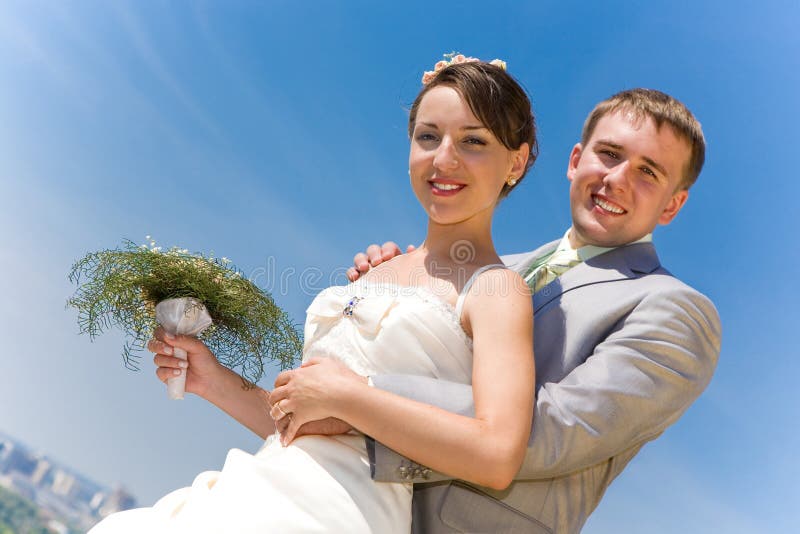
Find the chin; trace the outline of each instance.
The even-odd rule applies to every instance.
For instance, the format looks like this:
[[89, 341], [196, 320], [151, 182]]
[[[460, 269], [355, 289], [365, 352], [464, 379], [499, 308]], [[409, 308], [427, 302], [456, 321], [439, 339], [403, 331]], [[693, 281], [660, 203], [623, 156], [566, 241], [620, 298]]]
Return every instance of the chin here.
[[437, 225], [442, 226], [449, 226], [458, 224], [464, 221], [462, 218], [452, 217], [435, 216], [431, 216], [430, 220]]
[[581, 246], [591, 245], [603, 247], [615, 247], [625, 243], [623, 236], [615, 235], [610, 234], [606, 229], [596, 223], [590, 225], [588, 230], [586, 225], [581, 225], [576, 228], [578, 237], [582, 244]]

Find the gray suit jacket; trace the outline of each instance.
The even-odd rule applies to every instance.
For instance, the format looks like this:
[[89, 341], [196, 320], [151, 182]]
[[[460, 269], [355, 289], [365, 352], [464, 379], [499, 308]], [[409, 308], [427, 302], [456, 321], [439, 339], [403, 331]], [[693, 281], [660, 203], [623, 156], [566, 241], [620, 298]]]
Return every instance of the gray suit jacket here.
[[[707, 386], [715, 369], [720, 349], [720, 322], [712, 302], [662, 269], [652, 243], [638, 243], [615, 249], [576, 266], [534, 295], [534, 350], [536, 362], [537, 394], [533, 425], [526, 458], [514, 483], [502, 492], [453, 480], [413, 463], [378, 443], [369, 443], [374, 480], [378, 481], [415, 482], [413, 528], [414, 533], [486, 532], [578, 533], [608, 486], [646, 442], [654, 439], [675, 422]], [[463, 414], [473, 414], [471, 386], [412, 376], [387, 375], [372, 377], [376, 387]], [[530, 253], [503, 257], [508, 267], [523, 272], [535, 259], [558, 245], [556, 241]]]

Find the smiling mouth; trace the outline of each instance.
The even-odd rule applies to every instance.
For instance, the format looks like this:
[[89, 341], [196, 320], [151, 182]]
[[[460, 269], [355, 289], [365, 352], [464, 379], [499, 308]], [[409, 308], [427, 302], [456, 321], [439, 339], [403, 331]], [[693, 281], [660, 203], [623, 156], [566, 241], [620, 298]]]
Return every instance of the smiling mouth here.
[[432, 181], [428, 183], [430, 183], [433, 193], [437, 195], [451, 195], [455, 194], [466, 186], [462, 184], [446, 183]]
[[594, 205], [600, 208], [604, 211], [615, 214], [622, 214], [626, 213], [626, 210], [614, 204], [595, 195], [592, 195], [592, 198]]

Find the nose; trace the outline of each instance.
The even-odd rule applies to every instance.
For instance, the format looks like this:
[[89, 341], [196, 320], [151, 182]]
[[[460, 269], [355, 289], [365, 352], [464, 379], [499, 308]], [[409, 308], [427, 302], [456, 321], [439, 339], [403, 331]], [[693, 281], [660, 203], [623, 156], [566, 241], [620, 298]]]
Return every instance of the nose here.
[[631, 164], [629, 160], [624, 160], [610, 169], [609, 169], [603, 180], [604, 184], [613, 191], [625, 191], [628, 187], [630, 176]]
[[458, 167], [459, 163], [459, 157], [455, 145], [450, 137], [447, 136], [442, 139], [442, 141], [437, 148], [433, 163], [435, 168], [442, 171], [451, 171]]

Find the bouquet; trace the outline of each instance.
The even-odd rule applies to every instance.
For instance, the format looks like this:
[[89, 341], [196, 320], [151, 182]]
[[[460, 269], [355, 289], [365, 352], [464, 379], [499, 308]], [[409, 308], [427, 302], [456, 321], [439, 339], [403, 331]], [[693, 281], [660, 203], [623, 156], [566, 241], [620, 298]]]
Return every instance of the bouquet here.
[[[195, 335], [200, 337], [226, 367], [239, 369], [247, 387], [251, 387], [263, 375], [265, 359], [279, 362], [282, 369], [291, 368], [301, 359], [302, 339], [297, 327], [271, 297], [232, 268], [228, 259], [190, 253], [185, 249], [174, 248], [164, 251], [151, 240], [149, 245], [139, 245], [126, 239], [120, 248], [89, 253], [72, 266], [68, 279], [79, 286], [67, 305], [77, 309], [80, 332], [89, 334], [92, 339], [112, 326], [117, 327], [127, 335], [122, 354], [125, 367], [138, 370], [134, 349], [144, 349], [156, 326], [160, 325], [171, 334]], [[168, 391], [171, 398], [183, 398], [185, 386], [185, 370], [181, 375], [168, 381]], [[186, 358], [185, 352], [175, 347], [175, 356]]]

